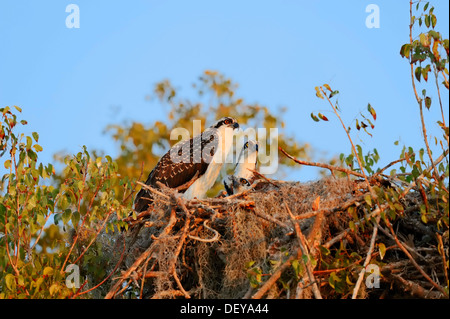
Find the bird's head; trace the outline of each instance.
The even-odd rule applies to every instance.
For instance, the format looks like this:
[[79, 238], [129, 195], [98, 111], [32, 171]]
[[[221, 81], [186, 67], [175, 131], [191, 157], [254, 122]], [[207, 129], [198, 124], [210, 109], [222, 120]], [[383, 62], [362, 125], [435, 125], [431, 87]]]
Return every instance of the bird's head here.
[[247, 153], [258, 152], [259, 149], [257, 141], [253, 140], [248, 140], [244, 145], [244, 150], [247, 151], [249, 152]]
[[231, 117], [223, 117], [214, 123], [211, 127], [212, 128], [214, 128], [219, 129], [228, 127], [234, 129], [232, 130], [236, 130], [239, 129], [239, 125], [236, 119], [235, 119]]
[[225, 188], [227, 192], [228, 196], [239, 193], [251, 187], [251, 183], [245, 178], [232, 175], [227, 177], [224, 181]]

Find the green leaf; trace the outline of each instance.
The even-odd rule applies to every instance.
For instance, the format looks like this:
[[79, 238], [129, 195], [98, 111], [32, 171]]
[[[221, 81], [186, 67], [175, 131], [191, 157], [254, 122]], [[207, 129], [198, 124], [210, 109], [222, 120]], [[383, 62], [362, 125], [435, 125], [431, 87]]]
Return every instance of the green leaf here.
[[72, 224], [75, 228], [77, 226], [80, 220], [80, 213], [78, 211], [74, 211], [72, 214], [71, 218]]
[[370, 103], [368, 105], [368, 110], [369, 112], [372, 116], [375, 121], [377, 117], [377, 115], [375, 109], [372, 107]]
[[57, 283], [55, 283], [51, 285], [49, 289], [50, 296], [53, 296], [55, 293], [56, 292], [59, 290], [59, 287]]
[[46, 267], [45, 267], [43, 271], [43, 275], [52, 275], [53, 273], [53, 268], [48, 266]]
[[61, 215], [63, 214], [54, 214], [54, 224], [57, 225], [58, 225], [58, 224], [61, 219]]
[[32, 145], [32, 138], [29, 136], [27, 136], [26, 139], [27, 140], [26, 147], [27, 150], [30, 150]]
[[66, 225], [71, 218], [72, 212], [70, 209], [66, 209], [62, 214], [61, 218], [63, 222], [64, 225]]
[[8, 169], [11, 167], [11, 160], [7, 160], [4, 162], [4, 166], [7, 170]]
[[380, 259], [382, 260], [384, 258], [386, 250], [386, 248], [385, 244], [381, 243], [378, 243], [378, 245], [380, 253]]
[[436, 25], [437, 21], [437, 19], [435, 15], [433, 13], [431, 16], [431, 20], [432, 28], [434, 29]]
[[416, 79], [420, 82], [421, 76], [421, 68], [422, 67], [418, 66], [415, 71], [415, 75]]
[[350, 167], [354, 164], [353, 163], [354, 156], [355, 155], [351, 154], [345, 159], [345, 163]]
[[32, 132], [32, 135], [35, 141], [38, 142], [39, 138], [39, 134], [36, 132]]
[[61, 210], [66, 210], [70, 204], [68, 199], [67, 196], [63, 195], [60, 199], [58, 205]]
[[41, 152], [43, 150], [42, 146], [41, 146], [37, 144], [33, 145], [33, 147], [34, 148], [36, 152]]
[[316, 92], [316, 96], [322, 99], [324, 99], [324, 98], [320, 91], [319, 87], [315, 87]]
[[[332, 92], [331, 92], [329, 96], [330, 99], [335, 95], [339, 94], [339, 92], [340, 91], [336, 90]], [[336, 104], [336, 109], [340, 110], [339, 109], [337, 103]]]
[[430, 109], [432, 101], [431, 98], [427, 96], [425, 99], [425, 105], [427, 109]]
[[370, 206], [372, 206], [372, 199], [370, 194], [366, 194], [364, 197], [365, 202]]
[[424, 33], [422, 33], [419, 35], [420, 43], [425, 47], [429, 47], [430, 45], [430, 43], [428, 35]]
[[319, 118], [312, 113], [311, 112], [311, 117], [315, 122], [319, 122]]
[[15, 291], [15, 288], [16, 284], [14, 275], [10, 274], [8, 274], [5, 276], [5, 280], [6, 286], [9, 290], [14, 291]]
[[403, 57], [409, 58], [411, 49], [411, 44], [407, 43], [408, 44], [404, 44], [401, 48], [400, 51], [400, 55]]
[[328, 118], [323, 115], [324, 114], [318, 113], [319, 118], [325, 121], [328, 121]]
[[97, 167], [100, 167], [102, 164], [102, 157], [97, 157], [96, 159], [96, 163]]
[[34, 152], [30, 149], [31, 150], [27, 150], [27, 154], [30, 159], [34, 161], [38, 160], [37, 159], [37, 156], [35, 152]]
[[428, 28], [430, 27], [431, 19], [430, 15], [425, 15], [425, 17], [424, 21], [427, 28]]

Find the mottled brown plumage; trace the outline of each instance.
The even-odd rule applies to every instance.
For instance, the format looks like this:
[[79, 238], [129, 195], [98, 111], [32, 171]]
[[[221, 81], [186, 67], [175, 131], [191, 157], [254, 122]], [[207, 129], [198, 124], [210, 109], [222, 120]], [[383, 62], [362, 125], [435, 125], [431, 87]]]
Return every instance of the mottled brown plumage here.
[[[204, 175], [218, 149], [219, 138], [218, 129], [222, 126], [229, 126], [234, 129], [239, 127], [235, 119], [226, 117], [220, 120], [200, 134], [189, 140], [182, 141], [173, 146], [159, 161], [155, 167], [150, 173], [145, 183], [154, 188], [158, 188], [157, 181], [171, 188], [176, 188], [187, 183], [192, 180], [197, 173], [198, 179]], [[152, 195], [147, 189], [141, 189], [136, 196], [135, 201], [135, 212], [145, 211], [152, 202]], [[188, 190], [179, 190], [183, 193]]]

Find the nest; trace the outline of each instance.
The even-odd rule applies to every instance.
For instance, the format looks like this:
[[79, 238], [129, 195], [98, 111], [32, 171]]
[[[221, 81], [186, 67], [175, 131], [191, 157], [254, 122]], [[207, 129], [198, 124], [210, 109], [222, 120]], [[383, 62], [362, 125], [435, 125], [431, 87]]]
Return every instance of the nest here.
[[[377, 255], [370, 251], [373, 220], [364, 208], [365, 202], [364, 196], [368, 193], [365, 183], [347, 178], [326, 178], [321, 180], [307, 183], [289, 182], [262, 179], [255, 182], [249, 190], [231, 196], [187, 201], [174, 191], [166, 188], [152, 189], [155, 204], [147, 211], [128, 219], [129, 231], [113, 234], [103, 234], [99, 237], [109, 266], [108, 272], [116, 271], [109, 281], [96, 290], [96, 297], [117, 298], [298, 298], [325, 298], [348, 297], [351, 291], [337, 296], [329, 286], [330, 272], [326, 265], [324, 251], [337, 251], [343, 245], [361, 256], [358, 261], [346, 268], [356, 279], [360, 273], [366, 254]], [[382, 293], [387, 297], [411, 296], [429, 298], [441, 298], [443, 294], [430, 286], [407, 256], [398, 249], [387, 250], [384, 261], [380, 263], [383, 288], [371, 293], [362, 287], [359, 292], [362, 297], [379, 297]], [[441, 265], [443, 256], [437, 251], [435, 240], [419, 242], [426, 235], [435, 232], [421, 222], [417, 206], [419, 199], [414, 194], [404, 199], [405, 207], [411, 211], [395, 223], [398, 237], [394, 237], [382, 226], [377, 236], [377, 242], [383, 242], [387, 248], [395, 245], [395, 239], [412, 233], [416, 234], [415, 258], [421, 269], [434, 274], [435, 281], [445, 281]], [[360, 218], [361, 226], [357, 231], [348, 227], [353, 220]], [[448, 261], [448, 238], [444, 244]], [[349, 212], [349, 207], [354, 207], [353, 216]]]

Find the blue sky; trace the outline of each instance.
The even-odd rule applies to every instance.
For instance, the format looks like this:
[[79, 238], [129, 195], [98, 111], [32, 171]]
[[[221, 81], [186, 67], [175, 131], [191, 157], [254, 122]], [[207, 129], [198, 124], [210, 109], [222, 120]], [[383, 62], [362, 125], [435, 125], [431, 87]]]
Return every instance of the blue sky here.
[[[39, 155], [43, 163], [53, 162], [52, 155], [59, 151], [76, 154], [84, 144], [90, 149], [99, 149], [113, 156], [118, 152], [117, 145], [103, 131], [108, 124], [138, 121], [148, 124], [167, 115], [160, 105], [146, 100], [155, 83], [167, 78], [187, 96], [194, 96], [189, 86], [206, 69], [217, 70], [239, 83], [238, 95], [251, 103], [256, 102], [273, 108], [286, 107], [285, 119], [287, 132], [313, 148], [315, 159], [329, 158], [342, 152], [349, 153], [350, 147], [344, 131], [326, 103], [316, 98], [314, 87], [326, 83], [340, 91], [339, 101], [345, 123], [349, 126], [360, 111], [365, 111], [368, 102], [376, 109], [378, 116], [372, 138], [364, 134], [354, 135], [355, 143], [362, 143], [366, 151], [376, 147], [381, 157], [380, 167], [397, 158], [404, 144], [418, 149], [424, 146], [420, 125], [419, 112], [412, 91], [408, 62], [399, 56], [400, 46], [409, 40], [409, 1], [354, 0], [350, 1], [233, 1], [105, 1], [101, 0], [41, 1], [10, 0], [0, 2], [0, 106], [17, 105], [23, 109], [23, 118], [29, 121], [24, 133], [39, 132], [44, 151]], [[434, 99], [431, 111], [425, 111], [429, 135], [441, 136], [435, 121], [441, 119], [436, 94], [428, 84], [429, 95]], [[448, 1], [432, 1], [438, 20], [437, 29], [448, 39]], [[80, 29], [68, 29], [65, 24], [67, 4], [78, 4], [80, 11]], [[380, 8], [380, 28], [367, 29], [365, 22], [368, 14], [365, 9], [371, 2]], [[306, 181], [317, 177], [317, 168], [304, 168], [289, 175], [290, 179]], [[315, 123], [310, 118], [310, 112], [323, 112], [331, 121]], [[443, 90], [445, 110], [448, 114], [448, 91]], [[393, 144], [400, 139], [399, 147]]]

